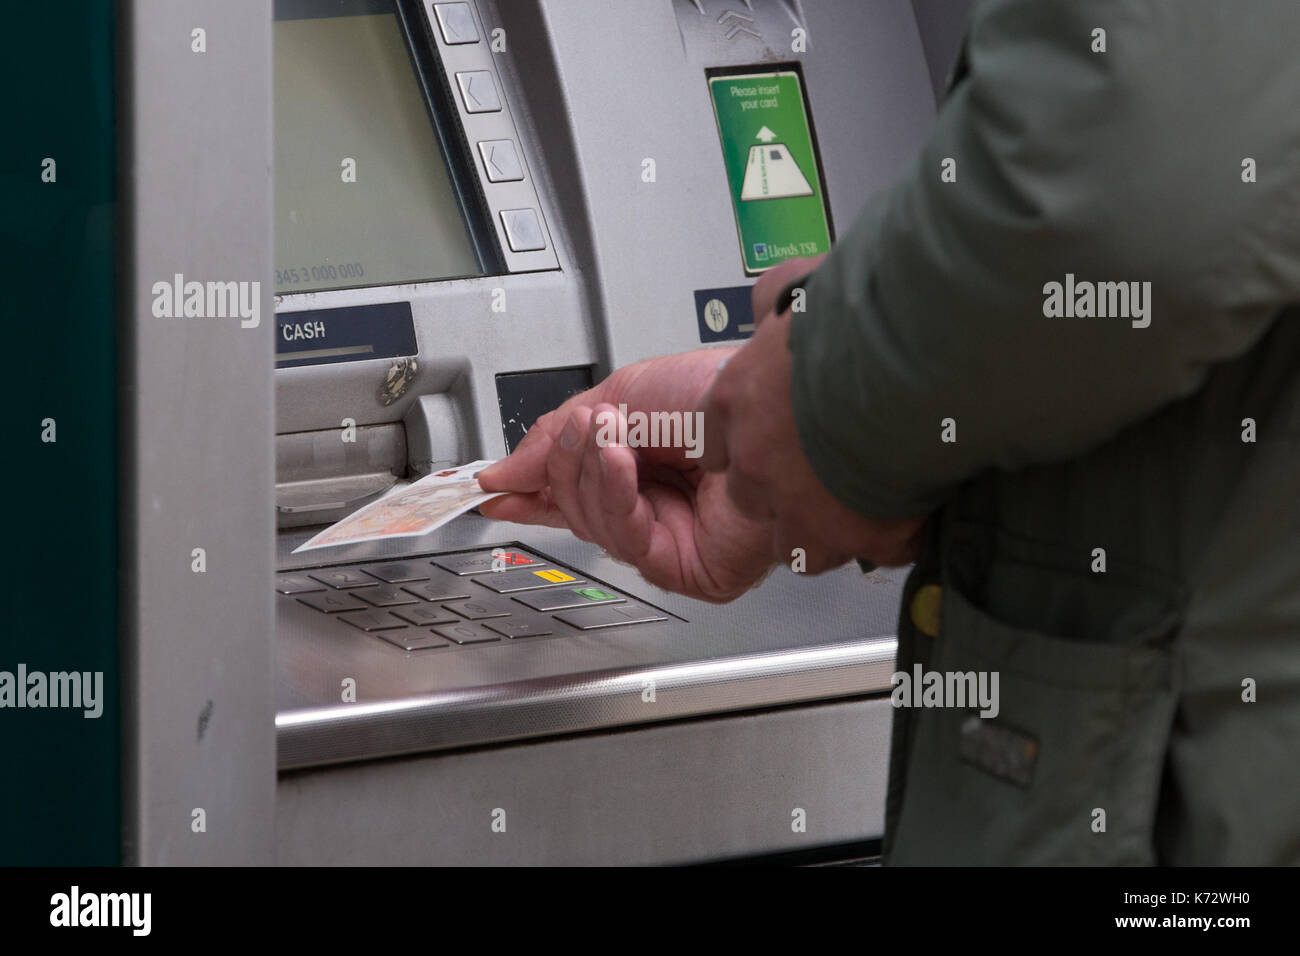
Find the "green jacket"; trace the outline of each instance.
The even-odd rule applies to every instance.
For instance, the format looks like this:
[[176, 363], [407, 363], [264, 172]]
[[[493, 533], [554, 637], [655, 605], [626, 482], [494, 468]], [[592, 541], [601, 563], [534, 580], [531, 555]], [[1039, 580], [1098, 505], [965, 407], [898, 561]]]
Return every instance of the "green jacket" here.
[[[930, 546], [909, 577], [900, 615], [898, 671], [999, 673], [999, 714], [981, 719], [968, 706], [896, 709], [884, 853], [887, 863], [1300, 863], [1300, 307], [1300, 2], [1272, 0], [985, 0], [972, 8], [961, 71], [918, 158], [896, 186], [874, 198], [806, 286], [805, 309], [792, 323], [793, 399], [803, 448], [827, 488], [861, 514], [888, 518], [934, 513]], [[1074, 316], [1060, 315], [1071, 285]]]

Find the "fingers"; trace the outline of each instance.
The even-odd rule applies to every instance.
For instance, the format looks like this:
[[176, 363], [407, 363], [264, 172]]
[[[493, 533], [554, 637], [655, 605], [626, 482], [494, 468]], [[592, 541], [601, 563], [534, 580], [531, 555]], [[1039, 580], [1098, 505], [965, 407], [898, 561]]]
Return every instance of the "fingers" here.
[[564, 517], [549, 499], [549, 494], [543, 493], [517, 493], [490, 500], [481, 505], [479, 510], [482, 515], [490, 519], [524, 524], [541, 525], [559, 528], [568, 528], [567, 522]]
[[636, 453], [630, 448], [600, 442], [600, 422], [609, 421], [617, 428], [619, 412], [611, 405], [603, 404], [595, 407], [588, 435], [579, 487], [579, 498], [585, 509], [584, 517], [587, 527], [597, 535], [597, 542], [616, 558], [633, 563], [639, 562], [649, 550], [654, 519], [652, 506], [639, 493], [638, 465]]
[[589, 407], [599, 402], [607, 387], [608, 379], [593, 388], [570, 398], [556, 409], [539, 417], [520, 443], [510, 455], [479, 472], [478, 479], [485, 491], [539, 492], [545, 488], [547, 480], [547, 462], [553, 446], [573, 412], [580, 407]]
[[712, 385], [701, 405], [701, 417], [703, 432], [699, 458], [695, 462], [703, 471], [716, 472], [726, 471], [729, 461], [726, 442], [728, 418], [727, 405], [723, 399], [729, 392], [729, 384], [730, 376], [737, 372], [735, 365], [739, 358], [738, 354], [728, 358], [727, 366], [719, 369]]
[[603, 442], [605, 435], [618, 434], [618, 410], [607, 403], [593, 409], [578, 405], [562, 423], [549, 422], [550, 437], [534, 444], [549, 449], [543, 464], [545, 488], [541, 493], [515, 494], [483, 504], [481, 511], [488, 518], [569, 528], [576, 536], [601, 546], [618, 559], [638, 563], [651, 548], [655, 518], [652, 504], [638, 493], [638, 458], [632, 449]]
[[594, 540], [579, 490], [586, 448], [586, 439], [592, 416], [592, 409], [581, 405], [574, 408], [560, 429], [545, 462], [546, 479], [554, 505], [564, 516], [574, 534], [586, 541]]
[[790, 259], [763, 273], [756, 282], [751, 291], [751, 298], [755, 323], [761, 323], [776, 307], [778, 298], [785, 288], [802, 276], [813, 272], [825, 257], [824, 254], [816, 257]]
[[484, 491], [540, 492], [546, 485], [546, 464], [553, 441], [551, 433], [563, 425], [563, 420], [556, 422], [559, 410], [540, 417], [513, 453], [479, 472], [477, 478]]

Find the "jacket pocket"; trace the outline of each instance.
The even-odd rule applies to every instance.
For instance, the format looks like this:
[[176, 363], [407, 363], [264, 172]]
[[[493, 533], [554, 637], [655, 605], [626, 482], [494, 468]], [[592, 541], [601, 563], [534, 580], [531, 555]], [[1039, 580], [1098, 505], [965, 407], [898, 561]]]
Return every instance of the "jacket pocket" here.
[[[970, 565], [971, 549], [945, 547], [942, 569], [941, 625], [928, 662], [915, 664], [908, 683], [941, 680], [947, 688], [985, 688], [992, 693], [954, 707], [954, 693], [938, 694], [939, 706], [927, 706], [914, 685], [904, 699], [896, 690], [897, 719], [909, 721], [911, 745], [897, 826], [890, 842], [889, 863], [1036, 864], [1149, 864], [1155, 862], [1152, 830], [1176, 697], [1173, 642], [1180, 618], [1177, 600], [1133, 582], [1134, 602], [1168, 601], [1166, 613], [1139, 615], [1140, 629], [1094, 635], [1050, 633], [1003, 622], [979, 607], [967, 596], [993, 573], [1031, 580], [1039, 575], [1052, 579], [1059, 594], [1065, 569], [1027, 563], [997, 545], [983, 549], [990, 562]], [[1106, 585], [1112, 595], [1126, 584], [1113, 577]], [[1085, 596], [1091, 583], [1081, 576], [1078, 585]]]

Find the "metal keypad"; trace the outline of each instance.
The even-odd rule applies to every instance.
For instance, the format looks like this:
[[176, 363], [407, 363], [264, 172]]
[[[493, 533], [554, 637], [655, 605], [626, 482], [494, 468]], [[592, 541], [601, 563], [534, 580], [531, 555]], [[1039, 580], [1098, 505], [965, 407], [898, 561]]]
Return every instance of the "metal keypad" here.
[[445, 649], [454, 645], [430, 631], [424, 630], [408, 630], [406, 631], [387, 631], [376, 633], [375, 636], [406, 651], [410, 651], [434, 649]]
[[541, 569], [517, 569], [475, 576], [473, 583], [500, 594], [505, 594], [554, 587], [558, 585], [581, 583], [582, 579], [569, 572], [549, 567]]
[[357, 589], [354, 593], [360, 599], [376, 607], [389, 607], [412, 604], [417, 604], [421, 598], [405, 590], [391, 585], [384, 585], [373, 588]]
[[443, 606], [470, 620], [505, 617], [510, 616], [512, 608], [500, 602], [489, 599], [453, 602]]
[[647, 623], [667, 620], [666, 616], [650, 607], [624, 603], [565, 611], [556, 615], [558, 619], [582, 630], [587, 630], [628, 624]]
[[530, 593], [514, 597], [515, 600], [535, 610], [546, 612], [591, 606], [596, 604], [620, 602], [626, 600], [623, 596], [603, 587], [584, 586], [575, 588], [569, 587], [559, 587], [538, 593]]
[[398, 619], [387, 613], [373, 610], [341, 615], [339, 619], [366, 632], [385, 630], [402, 629], [408, 626], [407, 622]]
[[315, 580], [334, 588], [343, 589], [376, 585], [376, 581], [362, 572], [358, 569], [328, 569], [313, 572], [307, 575]]
[[364, 610], [367, 606], [350, 595], [331, 593], [320, 593], [297, 598], [301, 603], [320, 611], [327, 613], [333, 613], [354, 610]]
[[494, 642], [500, 640], [498, 635], [488, 632], [481, 625], [462, 623], [440, 627], [434, 629], [435, 633], [451, 640], [460, 645]]
[[276, 576], [275, 588], [280, 594], [289, 595], [300, 593], [323, 591], [326, 587], [319, 582], [301, 574], [281, 574]]
[[585, 631], [669, 620], [667, 615], [605, 585], [590, 581], [577, 571], [515, 546], [502, 547], [351, 566], [334, 566], [277, 574], [274, 586], [282, 599], [295, 601], [345, 624], [341, 631], [372, 636], [406, 652], [485, 646], [505, 646], [518, 640], [577, 635]]
[[394, 615], [415, 626], [430, 626], [440, 624], [458, 623], [461, 619], [455, 614], [445, 610], [437, 605], [428, 604], [414, 607], [406, 607], [393, 611]]
[[526, 637], [545, 636], [555, 633], [551, 626], [526, 621], [504, 620], [489, 621], [483, 626], [508, 638], [514, 639]]
[[431, 560], [434, 565], [461, 576], [493, 572], [495, 567], [501, 573], [512, 568], [529, 567], [541, 568], [548, 565], [541, 558], [524, 551], [512, 548], [500, 548], [487, 551], [480, 551], [437, 556]]
[[364, 572], [386, 583], [394, 584], [429, 580], [430, 575], [428, 563], [409, 562], [394, 562], [381, 565], [375, 565], [363, 567]]
[[439, 602], [470, 598], [470, 590], [457, 582], [430, 582], [404, 586], [403, 590], [416, 597], [431, 602]]

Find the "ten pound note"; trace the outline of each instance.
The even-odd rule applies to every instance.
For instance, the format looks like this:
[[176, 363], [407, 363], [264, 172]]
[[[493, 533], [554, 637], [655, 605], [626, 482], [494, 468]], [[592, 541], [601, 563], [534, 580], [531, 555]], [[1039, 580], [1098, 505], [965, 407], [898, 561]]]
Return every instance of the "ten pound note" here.
[[483, 492], [476, 475], [494, 462], [481, 460], [454, 468], [438, 471], [370, 503], [316, 535], [296, 549], [293, 553], [320, 548], [393, 537], [423, 536], [486, 501], [504, 494]]

